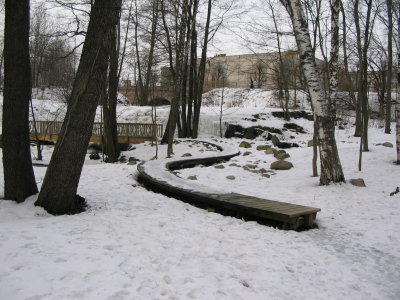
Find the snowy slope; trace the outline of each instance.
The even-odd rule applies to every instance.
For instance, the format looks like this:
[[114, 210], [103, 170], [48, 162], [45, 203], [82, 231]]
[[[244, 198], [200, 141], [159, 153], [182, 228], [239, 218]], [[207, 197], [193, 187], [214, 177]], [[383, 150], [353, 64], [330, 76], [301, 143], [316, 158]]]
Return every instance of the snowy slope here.
[[[202, 299], [351, 299], [400, 299], [400, 194], [389, 196], [399, 185], [399, 167], [393, 164], [396, 150], [378, 145], [384, 142], [395, 142], [394, 134], [384, 135], [379, 122], [370, 124], [370, 152], [363, 154], [363, 171], [357, 170], [359, 140], [352, 136], [351, 121], [344, 130], [335, 132], [346, 179], [363, 177], [368, 187], [359, 188], [347, 183], [318, 186], [318, 178], [311, 177], [311, 162], [312, 150], [305, 145], [311, 137], [312, 123], [303, 119], [292, 120], [306, 129], [306, 134], [284, 132], [280, 139], [297, 143], [302, 147], [287, 149], [294, 168], [288, 171], [269, 172], [270, 178], [262, 177], [260, 173], [252, 173], [242, 167], [248, 164], [256, 165], [256, 170], [269, 167], [275, 158], [255, 149], [257, 145], [270, 144], [263, 139], [247, 140], [253, 143], [248, 155], [241, 155], [223, 164], [224, 168], [198, 167], [179, 171], [182, 179], [196, 174], [198, 184], [222, 191], [243, 193], [260, 197], [318, 207], [323, 210], [317, 216], [318, 229], [301, 232], [284, 231], [205, 211], [171, 198], [148, 191], [137, 182], [136, 166], [124, 163], [108, 164], [86, 159], [78, 193], [85, 197], [90, 209], [78, 215], [53, 217], [34, 205], [35, 195], [21, 204], [0, 200], [0, 299]], [[271, 116], [271, 109], [244, 107], [236, 112], [225, 116], [226, 120], [249, 126], [256, 124], [281, 128], [284, 122]], [[143, 142], [123, 155], [149, 161], [155, 154], [155, 147]], [[204, 156], [207, 148], [182, 142], [174, 146], [175, 159], [186, 153]], [[209, 132], [200, 138], [236, 148], [243, 139], [222, 139]], [[202, 110], [203, 122], [217, 121], [216, 106]], [[41, 186], [46, 168], [35, 167], [36, 180]], [[257, 112], [265, 112], [265, 120], [247, 121]], [[53, 147], [45, 146], [45, 162], [49, 160]], [[166, 146], [159, 146], [159, 158], [165, 159]], [[228, 180], [226, 176], [235, 176], [235, 180]]]

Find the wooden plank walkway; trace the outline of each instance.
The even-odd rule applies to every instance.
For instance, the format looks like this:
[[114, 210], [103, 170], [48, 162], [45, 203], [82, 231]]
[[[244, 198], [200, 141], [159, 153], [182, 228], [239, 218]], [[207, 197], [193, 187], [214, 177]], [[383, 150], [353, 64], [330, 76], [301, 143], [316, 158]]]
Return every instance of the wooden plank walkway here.
[[[138, 143], [152, 140], [156, 136], [161, 137], [163, 133], [163, 124], [131, 123], [117, 123], [118, 143]], [[38, 132], [37, 137], [35, 132], [34, 121], [29, 121], [30, 137], [31, 141], [37, 138], [42, 141], [57, 141], [63, 122], [49, 121], [36, 121], [36, 127]], [[103, 124], [95, 122], [93, 125], [92, 135], [90, 141], [100, 143], [102, 140]]]
[[[287, 230], [295, 230], [306, 229], [315, 227], [314, 223], [317, 213], [322, 209], [266, 199], [235, 193], [227, 193], [222, 194], [208, 193], [197, 191], [195, 186], [191, 189], [178, 187], [173, 181], [169, 182], [152, 177], [146, 171], [145, 162], [137, 167], [142, 180], [146, 185], [154, 188], [162, 193], [176, 197], [184, 201], [195, 205], [199, 207], [214, 211], [222, 214], [253, 221]], [[223, 160], [228, 160], [236, 154], [179, 160], [166, 163], [164, 168], [171, 172], [175, 170], [202, 164], [209, 164], [219, 162]]]

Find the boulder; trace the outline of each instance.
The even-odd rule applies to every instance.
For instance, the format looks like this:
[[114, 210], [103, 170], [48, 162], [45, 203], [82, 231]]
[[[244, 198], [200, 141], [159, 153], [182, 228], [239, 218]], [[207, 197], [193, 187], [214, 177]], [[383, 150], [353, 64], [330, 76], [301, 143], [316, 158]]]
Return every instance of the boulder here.
[[235, 176], [230, 175], [225, 177], [228, 179], [231, 180], [235, 180]]
[[355, 179], [350, 179], [350, 183], [355, 186], [360, 187], [366, 187], [364, 180], [362, 178], [359, 178]]
[[293, 166], [294, 165], [290, 162], [282, 160], [278, 160], [278, 161], [273, 162], [270, 167], [271, 169], [276, 170], [288, 170], [292, 168]]
[[97, 153], [93, 153], [89, 155], [89, 158], [92, 160], [99, 160], [100, 159], [100, 155]]
[[242, 126], [233, 124], [228, 124], [228, 126], [225, 133], [225, 138], [238, 137], [243, 137], [243, 130]]
[[191, 157], [192, 156], [191, 153], [186, 153], [181, 156], [182, 157]]
[[127, 158], [126, 157], [122, 155], [122, 156], [119, 157], [118, 161], [122, 163], [126, 163], [127, 162]]
[[269, 155], [270, 154], [275, 154], [275, 153], [277, 150], [273, 148], [270, 148], [266, 150], [265, 153], [265, 154]]
[[197, 176], [195, 175], [190, 175], [192, 176], [188, 176], [187, 179], [192, 180], [197, 180]]
[[214, 168], [219, 169], [223, 169], [226, 167], [223, 165], [217, 165], [215, 166], [214, 167]]
[[253, 169], [253, 170], [257, 168], [257, 165], [253, 164], [248, 164], [242, 167], [245, 169]]
[[254, 128], [253, 127], [249, 127], [251, 128], [246, 129], [244, 136], [245, 139], [249, 139], [251, 140], [255, 139], [258, 135], [258, 134]]
[[382, 143], [382, 146], [392, 148], [394, 147], [392, 143], [388, 142], [384, 142], [386, 143]]
[[291, 156], [287, 153], [284, 153], [280, 152], [282, 153], [278, 153], [275, 155], [275, 159], [276, 158], [280, 160], [283, 160], [290, 157]]
[[236, 167], [241, 167], [241, 166], [235, 163], [231, 163], [230, 165], [229, 163], [229, 166]]
[[272, 147], [269, 145], [260, 145], [256, 147], [256, 150], [261, 151], [270, 149]]
[[298, 133], [306, 133], [303, 127], [298, 125], [294, 123], [285, 123], [283, 127], [287, 129], [292, 130]]
[[247, 156], [251, 154], [253, 152], [247, 151], [243, 153], [243, 156]]
[[261, 175], [263, 176], [261, 177], [270, 178], [270, 175], [265, 173]]
[[251, 144], [245, 141], [242, 141], [239, 145], [239, 147], [247, 148], [251, 148]]
[[275, 147], [279, 147], [280, 142], [277, 136], [273, 135], [271, 136], [271, 140], [273, 144]]

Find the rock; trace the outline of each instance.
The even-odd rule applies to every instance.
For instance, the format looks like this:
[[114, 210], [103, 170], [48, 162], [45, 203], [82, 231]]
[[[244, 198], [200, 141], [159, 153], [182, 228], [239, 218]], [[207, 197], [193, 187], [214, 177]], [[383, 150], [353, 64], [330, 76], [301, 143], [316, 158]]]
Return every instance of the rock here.
[[298, 147], [300, 146], [296, 143], [290, 143], [284, 142], [280, 142], [279, 147], [279, 148], [286, 149], [294, 147]]
[[285, 123], [283, 127], [290, 130], [293, 130], [298, 133], [306, 133], [303, 127], [300, 126], [294, 123]]
[[279, 137], [277, 137], [274, 135], [272, 135], [271, 138], [271, 140], [273, 144], [275, 147], [279, 147], [280, 142], [278, 138]]
[[293, 166], [294, 165], [290, 162], [282, 160], [278, 160], [278, 161], [273, 162], [270, 167], [271, 169], [276, 170], [288, 170], [292, 168]]
[[187, 179], [192, 180], [197, 180], [197, 176], [195, 175], [190, 175], [192, 176], [188, 176]]
[[124, 156], [120, 156], [118, 160], [118, 161], [122, 163], [126, 163], [127, 162], [127, 158]]
[[265, 150], [267, 150], [272, 147], [269, 145], [260, 145], [256, 147], [256, 150], [260, 151]]
[[350, 183], [355, 186], [360, 187], [366, 187], [364, 180], [362, 178], [359, 178], [355, 179], [350, 179]]
[[257, 171], [262, 174], [269, 172], [264, 168], [262, 168]]
[[138, 163], [135, 161], [128, 161], [128, 163], [126, 164], [131, 165], [135, 165]]
[[266, 150], [265, 153], [265, 154], [269, 155], [270, 154], [275, 154], [275, 153], [277, 150], [273, 148], [270, 148]]
[[263, 176], [261, 177], [270, 178], [270, 175], [265, 173], [261, 175]]
[[215, 166], [214, 167], [214, 168], [219, 169], [223, 169], [226, 167], [222, 165], [217, 165]]
[[230, 166], [237, 167], [241, 167], [241, 166], [235, 163], [231, 163], [231, 164], [228, 165]]
[[249, 139], [252, 140], [256, 138], [258, 134], [257, 134], [256, 130], [252, 127], [251, 127], [247, 129], [246, 130], [244, 136], [245, 139]]
[[[288, 113], [291, 118], [296, 118], [294, 119], [302, 118], [306, 119], [310, 121], [313, 121], [313, 115], [305, 111], [291, 111]], [[285, 116], [284, 112], [280, 111], [273, 111], [272, 114], [275, 117], [280, 118], [284, 118]]]
[[388, 142], [383, 143], [381, 145], [385, 147], [393, 148], [394, 147], [392, 143]]
[[256, 169], [257, 167], [257, 165], [252, 164], [248, 164], [244, 166], [243, 167], [243, 168], [252, 169]]
[[140, 160], [134, 157], [129, 157], [128, 160], [128, 162], [136, 162], [140, 161]]
[[233, 124], [228, 124], [228, 126], [225, 133], [225, 138], [238, 137], [243, 137], [243, 130], [242, 126]]
[[287, 153], [277, 153], [275, 156], [275, 158], [280, 159], [278, 160], [283, 160], [290, 157], [291, 156]]
[[251, 148], [251, 144], [245, 141], [242, 141], [239, 145], [239, 147], [247, 148]]
[[186, 153], [181, 156], [182, 157], [191, 157], [192, 156], [191, 153]]
[[89, 155], [89, 158], [92, 160], [99, 160], [100, 159], [100, 155], [97, 153], [93, 153]]
[[228, 179], [231, 180], [235, 180], [235, 176], [230, 175], [225, 177]]
[[243, 153], [243, 156], [247, 156], [253, 153], [249, 151], [247, 151]]

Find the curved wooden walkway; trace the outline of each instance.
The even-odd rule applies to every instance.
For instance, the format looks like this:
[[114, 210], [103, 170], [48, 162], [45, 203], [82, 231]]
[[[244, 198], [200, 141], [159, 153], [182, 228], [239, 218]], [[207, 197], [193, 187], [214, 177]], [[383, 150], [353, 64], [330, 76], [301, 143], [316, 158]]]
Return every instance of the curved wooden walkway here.
[[137, 168], [140, 176], [145, 185], [186, 202], [193, 204], [199, 207], [211, 210], [222, 214], [253, 221], [287, 230], [298, 230], [316, 227], [314, 223], [319, 208], [305, 206], [270, 200], [254, 197], [236, 193], [221, 193], [215, 188], [198, 185], [181, 178], [171, 172], [175, 170], [191, 167], [201, 164], [210, 165], [219, 162], [228, 160], [233, 157], [241, 153], [236, 149], [224, 149], [218, 145], [207, 143], [222, 151], [217, 155], [198, 158], [185, 158], [170, 160], [169, 161], [163, 160], [142, 162]]

